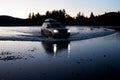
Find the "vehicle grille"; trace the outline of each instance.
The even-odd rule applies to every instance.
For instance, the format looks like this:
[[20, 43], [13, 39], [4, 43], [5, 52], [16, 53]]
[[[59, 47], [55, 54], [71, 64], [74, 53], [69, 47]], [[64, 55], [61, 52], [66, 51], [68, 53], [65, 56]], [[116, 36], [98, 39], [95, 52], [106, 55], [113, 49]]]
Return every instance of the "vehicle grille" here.
[[67, 33], [67, 30], [65, 30], [61, 29], [60, 31], [59, 29], [59, 33]]

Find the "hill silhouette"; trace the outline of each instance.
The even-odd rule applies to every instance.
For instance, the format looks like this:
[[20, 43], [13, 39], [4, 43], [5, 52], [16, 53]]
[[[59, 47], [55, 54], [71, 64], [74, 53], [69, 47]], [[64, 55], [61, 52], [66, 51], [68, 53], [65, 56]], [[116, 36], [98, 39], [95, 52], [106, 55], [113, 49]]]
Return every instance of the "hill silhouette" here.
[[108, 12], [110, 13], [105, 13], [105, 14], [93, 17], [89, 18], [89, 20], [88, 25], [96, 25], [109, 26], [120, 26], [120, 12]]
[[5, 15], [1, 15], [3, 16], [0, 16], [0, 26], [17, 26], [21, 25], [20, 26], [24, 25], [28, 25], [26, 24], [28, 23], [26, 19], [17, 18]]
[[31, 26], [42, 25], [42, 23], [43, 23], [45, 19], [50, 18], [56, 19], [57, 20], [61, 22], [66, 25], [75, 25], [90, 26], [120, 26], [120, 12], [110, 12], [100, 15], [96, 16], [92, 13], [94, 12], [91, 12], [90, 17], [85, 17], [83, 13], [82, 12], [82, 15], [80, 11], [75, 17], [71, 17], [70, 15], [66, 13], [65, 9], [61, 10], [59, 10], [47, 11], [45, 15], [41, 15], [40, 13], [35, 14], [33, 13], [29, 13], [28, 18], [25, 19], [17, 18], [5, 15], [0, 16], [0, 26]]

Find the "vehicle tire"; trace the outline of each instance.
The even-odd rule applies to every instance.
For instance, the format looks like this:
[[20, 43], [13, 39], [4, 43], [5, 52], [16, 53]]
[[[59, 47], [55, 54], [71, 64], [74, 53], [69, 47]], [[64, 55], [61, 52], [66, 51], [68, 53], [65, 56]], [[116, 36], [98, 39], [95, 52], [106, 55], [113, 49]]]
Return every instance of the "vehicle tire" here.
[[42, 29], [41, 31], [41, 35], [44, 35], [44, 31]]
[[52, 38], [53, 36], [51, 32], [49, 32], [49, 37]]

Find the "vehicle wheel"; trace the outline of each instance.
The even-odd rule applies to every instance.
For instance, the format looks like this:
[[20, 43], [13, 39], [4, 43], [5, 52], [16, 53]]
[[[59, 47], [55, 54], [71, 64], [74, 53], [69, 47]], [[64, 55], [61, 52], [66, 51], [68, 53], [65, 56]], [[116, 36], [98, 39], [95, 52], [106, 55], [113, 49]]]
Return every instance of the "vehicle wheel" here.
[[41, 35], [44, 35], [44, 33], [42, 29], [41, 31]]
[[51, 32], [49, 32], [49, 37], [51, 38], [53, 36]]

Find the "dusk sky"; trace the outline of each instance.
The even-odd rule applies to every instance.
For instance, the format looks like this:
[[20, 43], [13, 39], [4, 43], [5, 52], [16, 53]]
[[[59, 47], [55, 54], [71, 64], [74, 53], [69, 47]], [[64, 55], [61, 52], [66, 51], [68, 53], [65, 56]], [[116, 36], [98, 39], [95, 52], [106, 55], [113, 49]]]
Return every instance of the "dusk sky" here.
[[21, 18], [27, 18], [29, 13], [32, 12], [36, 13], [39, 12], [41, 14], [45, 14], [47, 10], [51, 11], [54, 10], [65, 9], [67, 13], [73, 17], [79, 12], [83, 12], [85, 16], [89, 16], [92, 11], [95, 15], [102, 14], [104, 14], [106, 12], [115, 12], [120, 11], [120, 0], [0, 0], [1, 1], [0, 4], [0, 15], [8, 15]]

